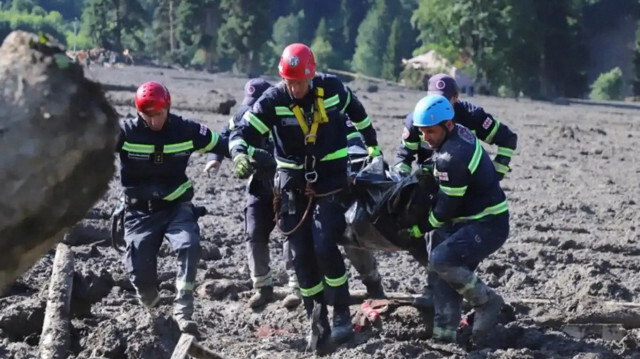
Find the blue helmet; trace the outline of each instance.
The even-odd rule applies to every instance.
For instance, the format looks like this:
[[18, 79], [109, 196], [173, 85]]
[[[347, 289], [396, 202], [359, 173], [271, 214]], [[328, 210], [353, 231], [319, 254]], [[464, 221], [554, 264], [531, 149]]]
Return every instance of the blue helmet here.
[[453, 119], [454, 115], [454, 111], [450, 102], [443, 95], [429, 95], [421, 99], [415, 106], [413, 116], [413, 124], [417, 127], [426, 127], [433, 126], [445, 121]]

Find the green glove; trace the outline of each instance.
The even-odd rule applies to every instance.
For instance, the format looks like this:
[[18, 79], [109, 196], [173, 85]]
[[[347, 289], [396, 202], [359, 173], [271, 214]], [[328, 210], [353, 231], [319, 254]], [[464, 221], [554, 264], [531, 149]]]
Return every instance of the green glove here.
[[402, 162], [398, 162], [394, 167], [398, 173], [406, 174], [410, 174], [412, 170], [412, 167]]
[[382, 153], [380, 148], [377, 144], [376, 146], [368, 146], [367, 149], [369, 156], [373, 158], [376, 157], [380, 156]]
[[254, 172], [255, 168], [249, 155], [241, 153], [234, 157], [233, 161], [234, 165], [234, 172], [237, 177], [241, 179], [246, 179]]

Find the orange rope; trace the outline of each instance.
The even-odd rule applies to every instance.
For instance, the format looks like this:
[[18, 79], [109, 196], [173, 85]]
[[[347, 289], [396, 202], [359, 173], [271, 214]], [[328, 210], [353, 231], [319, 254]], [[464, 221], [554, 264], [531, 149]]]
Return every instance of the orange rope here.
[[310, 212], [311, 206], [315, 198], [326, 197], [338, 193], [343, 190], [342, 188], [319, 194], [314, 191], [310, 183], [307, 183], [304, 194], [307, 198], [307, 204], [305, 210], [301, 219], [293, 229], [289, 231], [284, 231], [280, 225], [280, 216], [279, 216], [281, 201], [281, 194], [278, 190], [274, 189], [274, 209], [276, 225], [280, 231], [283, 235], [288, 236], [296, 232], [302, 225], [309, 216]]

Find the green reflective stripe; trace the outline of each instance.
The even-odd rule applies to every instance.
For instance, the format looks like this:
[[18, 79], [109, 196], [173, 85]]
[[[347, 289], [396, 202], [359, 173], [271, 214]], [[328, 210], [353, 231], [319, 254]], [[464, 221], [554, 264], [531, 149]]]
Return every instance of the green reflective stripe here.
[[269, 130], [269, 129], [258, 117], [251, 113], [252, 112], [247, 111], [243, 116], [243, 119], [253, 126], [259, 133], [263, 135], [270, 131]]
[[276, 105], [275, 110], [277, 116], [295, 116], [294, 112], [288, 107], [284, 106], [277, 106]]
[[482, 155], [483, 150], [481, 145], [479, 141], [476, 138], [475, 145], [475, 150], [471, 160], [470, 161], [468, 165], [468, 169], [472, 175], [476, 170], [480, 162]]
[[343, 276], [336, 278], [330, 278], [326, 276], [325, 277], [325, 281], [329, 286], [334, 287], [338, 287], [347, 283], [348, 277], [346, 271]]
[[163, 198], [163, 200], [170, 201], [172, 201], [178, 198], [183, 194], [190, 188], [192, 187], [192, 182], [188, 179], [186, 182], [182, 184], [176, 189], [171, 193]]
[[351, 100], [350, 91], [347, 91], [347, 98], [345, 102], [345, 104], [341, 110], [342, 113], [344, 113], [344, 110], [345, 112], [347, 106], [349, 105]]
[[163, 146], [163, 153], [174, 153], [186, 151], [194, 148], [193, 141], [189, 140], [191, 141], [187, 141], [180, 143], [168, 144]]
[[360, 131], [371, 125], [371, 121], [369, 117], [367, 116], [366, 118], [359, 122], [352, 121], [352, 124], [353, 122], [355, 128]]
[[234, 117], [231, 117], [228, 122], [228, 126], [229, 130], [233, 130], [235, 127]]
[[450, 338], [454, 338], [458, 335], [456, 329], [451, 329], [435, 326], [433, 329], [433, 338], [444, 338], [448, 339]]
[[303, 165], [301, 164], [292, 163], [283, 161], [276, 159], [277, 168], [296, 169], [303, 169]]
[[247, 150], [247, 154], [251, 157], [253, 157], [256, 148], [252, 146], [248, 146]]
[[195, 285], [194, 282], [189, 282], [177, 280], [176, 283], [176, 289], [179, 291], [193, 291]]
[[510, 148], [504, 147], [498, 147], [498, 150], [497, 155], [501, 155], [502, 156], [511, 158], [513, 154], [514, 150]]
[[347, 135], [347, 140], [355, 139], [356, 138], [360, 138], [360, 133], [356, 132], [354, 132]]
[[122, 147], [123, 150], [128, 152], [139, 153], [143, 153], [150, 154], [154, 152], [154, 145], [140, 144], [136, 143], [132, 143], [125, 141]]
[[430, 223], [432, 227], [436, 228], [441, 227], [444, 223], [437, 220], [434, 215], [433, 212], [430, 212], [429, 219], [429, 223]]
[[462, 197], [466, 193], [467, 187], [468, 186], [458, 187], [449, 187], [440, 185], [440, 190], [444, 193], [449, 196], [458, 197]]
[[346, 147], [341, 149], [340, 149], [332, 153], [330, 153], [324, 156], [320, 161], [327, 161], [339, 159], [344, 158], [348, 156], [348, 152]]
[[507, 201], [505, 199], [504, 201], [492, 206], [486, 208], [478, 214], [470, 216], [453, 218], [453, 221], [456, 222], [471, 220], [475, 220], [480, 219], [489, 215], [495, 215], [503, 213], [507, 211], [508, 209]]
[[211, 139], [208, 145], [203, 148], [204, 149], [198, 150], [201, 152], [207, 152], [214, 148], [216, 144], [217, 144], [219, 140], [219, 134], [213, 131], [209, 131], [211, 132]]
[[410, 142], [403, 140], [402, 142], [404, 146], [410, 150], [414, 150], [415, 151], [419, 149], [420, 143], [418, 142]]
[[327, 108], [332, 107], [338, 105], [340, 101], [339, 98], [340, 97], [336, 94], [335, 96], [325, 99], [324, 98], [324, 102], [325, 108]]
[[418, 226], [419, 225], [415, 225], [411, 227], [411, 232], [413, 236], [413, 237], [418, 238], [422, 237], [422, 235], [423, 235]]
[[509, 173], [510, 167], [497, 162], [493, 162], [495, 170], [500, 173], [503, 174]]
[[228, 146], [230, 150], [236, 147], [237, 146], [248, 147], [248, 145], [245, 140], [241, 139], [237, 139], [230, 141]]
[[300, 287], [300, 292], [303, 297], [310, 297], [315, 295], [323, 291], [323, 283], [321, 282], [315, 286], [311, 288], [304, 288]]
[[485, 142], [491, 144], [493, 143], [493, 139], [499, 128], [501, 124], [499, 121], [495, 120], [494, 121], [494, 126], [492, 130], [489, 134], [485, 139]]

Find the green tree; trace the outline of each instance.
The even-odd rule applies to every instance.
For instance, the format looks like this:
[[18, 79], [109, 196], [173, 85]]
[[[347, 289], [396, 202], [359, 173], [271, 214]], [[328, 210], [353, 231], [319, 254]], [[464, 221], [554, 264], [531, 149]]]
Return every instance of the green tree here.
[[619, 100], [623, 99], [623, 83], [621, 68], [617, 67], [608, 72], [601, 74], [591, 86], [590, 98], [593, 100]]
[[339, 61], [339, 60], [335, 53], [331, 43], [329, 33], [326, 26], [326, 22], [324, 18], [322, 18], [319, 23], [314, 40], [312, 43], [311, 48], [314, 54], [316, 60], [318, 71], [324, 71], [335, 66]]
[[356, 47], [353, 59], [353, 69], [359, 73], [370, 76], [379, 77], [382, 71], [382, 59], [389, 35], [390, 18], [392, 7], [390, 6], [391, 0], [377, 0], [375, 6], [370, 9], [365, 18], [358, 28], [358, 35], [356, 39]]
[[632, 81], [632, 87], [633, 95], [637, 97], [640, 96], [640, 20], [638, 23], [638, 28], [636, 32], [634, 53], [633, 60], [633, 67], [634, 75]]
[[276, 73], [279, 57], [284, 48], [288, 45], [295, 42], [300, 42], [301, 31], [301, 27], [305, 19], [304, 11], [300, 10], [299, 12], [279, 17], [274, 23], [272, 29], [271, 40], [264, 45], [261, 52], [261, 63], [264, 69], [269, 73]]
[[220, 9], [222, 16], [225, 21], [218, 30], [218, 36], [225, 41], [218, 41], [218, 48], [221, 53], [230, 58], [235, 59], [234, 66], [236, 71], [252, 74], [260, 72], [260, 52], [269, 37], [269, 32], [264, 30], [270, 28], [269, 15], [270, 0], [261, 1], [260, 6], [256, 6], [255, 2], [251, 0], [221, 0]]
[[128, 37], [130, 41], [124, 44], [128, 47], [132, 47], [139, 48], [143, 46], [143, 40], [140, 38], [146, 23], [146, 14], [137, 0], [89, 0], [83, 11], [81, 31], [88, 35], [92, 39], [95, 45], [118, 51], [124, 50], [123, 42], [123, 37]]
[[393, 22], [391, 27], [391, 31], [383, 58], [382, 71], [382, 77], [395, 82], [401, 70], [401, 57], [400, 50], [401, 36], [400, 21], [397, 17]]

